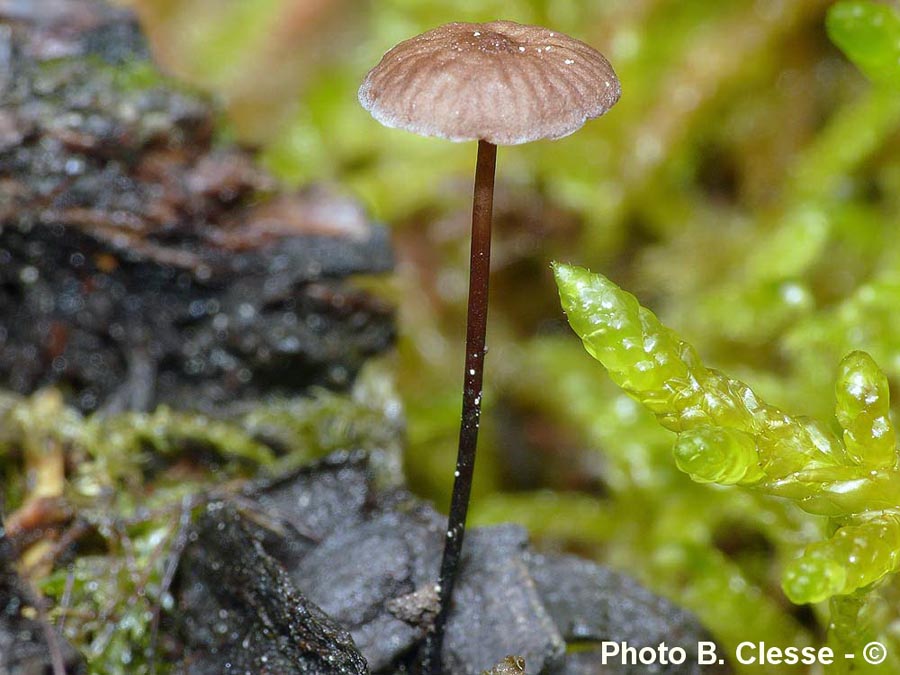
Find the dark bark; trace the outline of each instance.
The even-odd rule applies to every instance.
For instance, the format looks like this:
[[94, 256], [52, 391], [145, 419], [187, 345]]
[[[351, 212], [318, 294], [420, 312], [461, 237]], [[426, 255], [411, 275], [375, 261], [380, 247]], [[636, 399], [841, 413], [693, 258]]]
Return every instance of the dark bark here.
[[[192, 618], [182, 633], [192, 654], [214, 631], [221, 609], [243, 612], [243, 626], [253, 626], [256, 605], [233, 610], [227, 599], [245, 595], [225, 571], [248, 554], [259, 557], [258, 545], [283, 569], [293, 591], [322, 610], [348, 632], [373, 673], [411, 672], [420, 662], [419, 652], [437, 609], [437, 597], [430, 591], [440, 562], [445, 520], [430, 506], [401, 489], [377, 490], [367, 455], [340, 453], [271, 484], [247, 490], [240, 501], [243, 534], [225, 544], [208, 544], [204, 538], [234, 531], [232, 509], [208, 512], [207, 518], [227, 520], [221, 529], [208, 523], [201, 526], [206, 534], [190, 546], [180, 581], [181, 615]], [[510, 654], [525, 659], [527, 673], [561, 673], [598, 672], [598, 654], [589, 647], [603, 639], [655, 647], [660, 641], [690, 649], [709, 636], [692, 615], [655, 595], [627, 577], [576, 557], [539, 555], [531, 551], [523, 528], [506, 525], [472, 529], [462, 558], [453, 607], [447, 621], [442, 667], [445, 675], [471, 675], [492, 667]], [[247, 647], [240, 641], [214, 642], [224, 658], [239, 659]], [[659, 672], [696, 673], [699, 667], [687, 665]], [[627, 666], [607, 666], [602, 672], [637, 673]], [[567, 656], [566, 643], [578, 644], [587, 651]], [[258, 562], [242, 567], [270, 570]], [[282, 672], [304, 672], [294, 665]], [[260, 637], [251, 644], [271, 644]]]
[[165, 80], [154, 71], [132, 15], [86, 0], [27, 3], [0, 0], [0, 385], [24, 394], [54, 383], [82, 410], [154, 407], [158, 402], [202, 410], [267, 394], [300, 392], [313, 385], [345, 387], [366, 357], [390, 346], [394, 333], [391, 309], [342, 281], [347, 275], [390, 270], [393, 260], [386, 230], [371, 223], [354, 204], [320, 189], [284, 193], [243, 148], [214, 142], [216, 110], [206, 99]]
[[247, 527], [233, 505], [217, 501], [206, 507], [195, 530], [196, 544], [190, 547], [182, 561], [183, 612], [179, 618], [189, 639], [182, 671], [196, 675], [247, 672], [276, 675], [363, 675], [368, 672], [366, 664], [347, 632], [296, 590], [282, 567], [264, 552], [259, 542], [252, 538]]

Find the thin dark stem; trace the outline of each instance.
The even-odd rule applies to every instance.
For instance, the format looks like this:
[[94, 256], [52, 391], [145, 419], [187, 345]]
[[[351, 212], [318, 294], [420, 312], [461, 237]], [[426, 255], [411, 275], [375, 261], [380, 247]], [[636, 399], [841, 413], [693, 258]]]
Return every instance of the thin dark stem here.
[[450, 609], [452, 593], [458, 574], [474, 468], [481, 409], [483, 369], [488, 303], [491, 227], [497, 145], [479, 140], [474, 187], [466, 348], [462, 412], [457, 461], [446, 535], [440, 571], [438, 591], [440, 607], [425, 650], [424, 671], [430, 675], [439, 675], [441, 671], [441, 657], [445, 628]]

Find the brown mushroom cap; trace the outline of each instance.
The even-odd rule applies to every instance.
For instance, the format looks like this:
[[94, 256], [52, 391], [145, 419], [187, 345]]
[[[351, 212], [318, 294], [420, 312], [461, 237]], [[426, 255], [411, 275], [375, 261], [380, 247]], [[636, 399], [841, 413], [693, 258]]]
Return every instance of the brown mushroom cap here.
[[546, 28], [501, 21], [486, 23], [449, 23], [398, 44], [369, 72], [359, 90], [359, 102], [383, 125], [456, 141], [484, 140], [497, 145], [514, 145], [541, 139], [557, 139], [573, 133], [588, 120], [604, 114], [620, 98], [620, 83], [606, 58], [585, 43]]

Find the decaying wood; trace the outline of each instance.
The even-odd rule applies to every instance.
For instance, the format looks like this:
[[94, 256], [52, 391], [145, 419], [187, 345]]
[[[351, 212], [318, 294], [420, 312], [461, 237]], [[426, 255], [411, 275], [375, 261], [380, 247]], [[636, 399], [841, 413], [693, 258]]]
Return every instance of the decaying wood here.
[[[179, 610], [171, 621], [194, 672], [221, 672], [221, 661], [235, 662], [252, 671], [261, 657], [281, 663], [281, 673], [356, 673], [350, 654], [358, 650], [374, 675], [414, 672], [422, 657], [418, 653], [435, 612], [433, 595], [446, 519], [402, 488], [379, 490], [370, 455], [340, 452], [269, 483], [247, 488], [242, 499], [211, 502], [205, 509], [196, 534], [186, 548], [176, 586]], [[711, 639], [694, 616], [653, 594], [625, 575], [573, 556], [535, 554], [523, 529], [514, 525], [474, 528], [467, 542], [443, 655], [443, 672], [447, 675], [477, 674], [515, 654], [490, 673], [509, 675], [521, 672], [549, 675], [639, 672], [629, 667], [605, 666], [600, 645], [605, 640], [649, 648], [663, 641], [685, 647], [689, 655], [686, 664], [659, 666], [659, 674], [731, 673], [730, 667], [699, 667], [693, 645]], [[343, 633], [335, 642], [283, 638], [300, 630], [334, 634], [331, 624], [294, 626], [290, 620], [264, 622], [261, 617], [316, 615], [321, 611], [350, 635], [356, 648], [348, 651]], [[349, 664], [320, 672], [314, 665], [323, 659]], [[274, 584], [294, 589], [280, 598], [264, 590]], [[306, 608], [294, 615], [283, 608], [299, 604]], [[252, 585], [246, 577], [248, 569], [258, 571]], [[567, 645], [580, 647], [569, 654]]]
[[370, 222], [355, 204], [318, 187], [299, 192], [283, 191], [245, 149], [215, 140], [216, 110], [206, 99], [161, 78], [151, 64], [133, 15], [89, 0], [56, 0], [40, 3], [0, 0], [0, 386], [25, 394], [54, 383], [82, 410], [149, 408], [161, 402], [203, 410], [267, 394], [300, 392], [312, 385], [345, 386], [367, 356], [387, 348], [394, 337], [390, 308], [342, 281], [350, 274], [388, 271], [393, 261], [386, 231]]

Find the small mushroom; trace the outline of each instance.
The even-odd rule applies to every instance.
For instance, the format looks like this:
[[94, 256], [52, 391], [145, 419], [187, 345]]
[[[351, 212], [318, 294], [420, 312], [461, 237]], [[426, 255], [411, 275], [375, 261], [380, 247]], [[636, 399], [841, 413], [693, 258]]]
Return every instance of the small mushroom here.
[[473, 473], [480, 416], [488, 293], [491, 219], [497, 145], [515, 145], [541, 139], [557, 139], [573, 133], [588, 120], [604, 114], [620, 98], [620, 83], [606, 58], [585, 43], [549, 29], [506, 21], [485, 23], [449, 23], [398, 44], [369, 72], [359, 90], [360, 103], [376, 120], [387, 126], [459, 142], [478, 140], [473, 205], [469, 295], [462, 414], [456, 470], [439, 581], [440, 609], [425, 652], [425, 672], [440, 673], [443, 635], [460, 558]]

